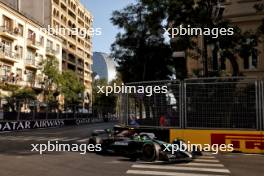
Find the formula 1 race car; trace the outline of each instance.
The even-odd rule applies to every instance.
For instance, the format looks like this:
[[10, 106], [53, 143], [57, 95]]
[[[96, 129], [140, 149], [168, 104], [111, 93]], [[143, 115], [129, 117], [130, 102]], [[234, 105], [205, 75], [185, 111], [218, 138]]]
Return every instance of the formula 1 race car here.
[[[187, 161], [191, 160], [193, 158], [193, 154], [187, 151], [182, 151], [171, 152], [172, 145], [169, 145], [168, 143], [155, 139], [155, 135], [152, 133], [141, 133], [137, 134], [132, 130], [126, 130], [119, 132], [107, 129], [105, 130], [97, 130], [93, 132], [92, 136], [89, 140], [89, 144], [101, 144], [102, 150], [98, 153], [103, 154], [110, 154], [122, 156], [129, 158], [134, 161], [138, 159], [150, 162], [159, 160], [160, 161], [168, 161], [166, 162], [182, 160]], [[172, 144], [178, 144], [181, 140], [175, 140]], [[167, 150], [164, 149], [167, 148]]]

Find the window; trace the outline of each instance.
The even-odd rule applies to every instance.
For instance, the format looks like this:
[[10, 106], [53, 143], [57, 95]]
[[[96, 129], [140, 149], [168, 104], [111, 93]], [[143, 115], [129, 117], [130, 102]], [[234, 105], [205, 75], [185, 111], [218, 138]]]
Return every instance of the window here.
[[18, 35], [23, 37], [24, 32], [24, 28], [22, 24], [18, 24], [18, 25], [15, 29], [16, 34], [18, 34]]
[[11, 41], [2, 39], [2, 43], [3, 47], [2, 45], [3, 48], [1, 49], [5, 52], [10, 53], [12, 52], [12, 42]]
[[43, 46], [44, 46], [44, 37], [42, 36], [40, 36], [40, 45]]
[[29, 61], [33, 61], [35, 56], [35, 54], [32, 50], [28, 50], [27, 55], [27, 56], [26, 60]]
[[17, 55], [20, 60], [23, 56], [23, 47], [21, 46], [16, 46], [17, 54]]
[[56, 52], [59, 53], [60, 53], [60, 45], [58, 44], [56, 44]]
[[255, 48], [255, 51], [254, 49], [250, 58], [250, 69], [257, 69], [258, 63], [258, 52]]
[[11, 75], [11, 67], [7, 65], [2, 65], [1, 70], [1, 77], [2, 81], [7, 81], [9, 76]]
[[15, 78], [16, 76], [16, 81], [21, 81], [22, 79], [22, 69], [18, 68], [16, 70], [16, 74]]
[[39, 55], [39, 60], [41, 63], [44, 59], [44, 56], [40, 54]]
[[13, 21], [9, 18], [5, 16], [3, 18], [3, 22], [5, 29], [9, 31], [13, 31]]
[[32, 83], [35, 81], [35, 72], [30, 70], [26, 70], [26, 81]]
[[28, 39], [32, 40], [31, 41], [35, 42], [36, 35], [33, 31], [29, 29], [28, 32]]
[[53, 47], [53, 42], [49, 40], [47, 40], [47, 48], [52, 49]]
[[258, 59], [258, 51], [255, 49], [254, 49], [251, 54], [248, 58], [244, 58], [244, 69], [257, 69]]

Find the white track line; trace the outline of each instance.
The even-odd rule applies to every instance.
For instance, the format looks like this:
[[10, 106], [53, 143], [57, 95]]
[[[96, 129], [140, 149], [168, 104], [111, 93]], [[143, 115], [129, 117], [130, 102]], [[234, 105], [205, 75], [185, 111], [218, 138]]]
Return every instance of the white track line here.
[[77, 142], [88, 142], [90, 138], [85, 138], [83, 139], [77, 140]]
[[224, 165], [219, 163], [220, 164], [209, 163], [211, 164], [205, 163], [199, 163], [195, 162], [197, 163], [193, 162], [189, 162], [191, 163], [179, 164], [176, 165], [182, 166], [186, 165], [187, 166], [200, 166], [198, 167], [203, 166], [208, 167], [208, 165], [212, 166], [213, 167], [224, 167]]
[[67, 138], [65, 139], [59, 140], [64, 142], [71, 141], [75, 141], [80, 138]]
[[215, 157], [213, 156], [198, 156], [197, 159], [215, 159]]
[[165, 170], [163, 169], [168, 170], [175, 170], [180, 171], [178, 170], [185, 171], [196, 171], [207, 172], [224, 173], [229, 173], [231, 172], [227, 169], [223, 168], [219, 169], [221, 168], [204, 168], [198, 167], [200, 168], [194, 167], [185, 167], [175, 166], [177, 167], [173, 166], [166, 166], [162, 165], [164, 166], [152, 165], [132, 165], [132, 168], [150, 169], [160, 169]]
[[155, 171], [151, 171], [135, 170], [129, 170], [125, 173], [129, 174], [144, 175], [149, 175], [164, 176], [227, 176], [225, 175], [219, 175], [205, 174], [189, 173], [172, 172], [165, 172]]
[[215, 159], [195, 159], [192, 161], [197, 162], [209, 162], [212, 163], [210, 162], [215, 163], [221, 162], [219, 160]]

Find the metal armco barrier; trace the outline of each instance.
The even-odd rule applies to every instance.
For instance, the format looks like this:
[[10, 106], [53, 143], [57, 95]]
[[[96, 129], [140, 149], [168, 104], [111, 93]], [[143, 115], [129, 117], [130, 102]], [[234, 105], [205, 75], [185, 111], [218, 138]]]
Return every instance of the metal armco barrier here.
[[146, 82], [130, 83], [125, 86], [128, 86], [138, 88], [141, 86], [145, 87], [163, 86], [167, 87], [167, 93], [153, 93], [150, 97], [148, 92], [125, 93], [121, 94], [121, 101], [120, 106], [122, 110], [121, 115], [124, 118], [120, 120], [128, 126], [153, 127], [165, 127], [177, 129], [223, 129], [251, 130], [262, 131], [264, 127], [264, 102], [264, 93], [263, 80], [252, 78], [237, 77], [233, 78], [207, 78], [187, 79], [183, 81], [174, 80], [170, 81], [160, 81]]

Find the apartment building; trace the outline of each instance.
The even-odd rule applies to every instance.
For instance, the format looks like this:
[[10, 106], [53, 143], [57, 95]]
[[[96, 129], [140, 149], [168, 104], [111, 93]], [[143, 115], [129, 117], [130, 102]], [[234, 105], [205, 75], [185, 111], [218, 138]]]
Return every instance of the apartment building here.
[[[18, 12], [14, 9], [1, 2], [0, 3], [0, 75], [1, 83], [17, 85], [24, 87], [30, 87], [41, 92], [44, 83], [45, 75], [41, 72], [42, 68], [41, 64], [45, 59], [50, 58], [57, 59], [60, 65], [59, 69], [61, 70], [62, 60], [62, 42], [60, 38], [46, 34], [45, 30], [39, 30], [43, 27], [37, 23], [29, 19], [22, 14]], [[5, 91], [1, 90], [1, 95], [10, 93]]]
[[[262, 0], [225, 0], [225, 4], [226, 8], [224, 15], [224, 17], [228, 19], [233, 23], [240, 27], [241, 31], [256, 31], [259, 26], [260, 26], [262, 21], [264, 18], [264, 12], [256, 12], [256, 10], [254, 7], [255, 4], [264, 3], [264, 1]], [[264, 77], [264, 46], [261, 42], [258, 47], [259, 54], [254, 54], [254, 53], [250, 56], [248, 60], [242, 59], [240, 58], [238, 59], [239, 69], [243, 75], [248, 76]], [[232, 68], [229, 63], [225, 65], [227, 70], [232, 70]]]
[[[264, 0], [222, 0], [222, 5], [224, 5], [225, 9], [223, 14], [224, 18], [229, 20], [236, 25], [243, 31], [256, 31], [259, 26], [260, 26], [261, 22], [264, 18], [264, 12], [257, 12], [253, 5], [260, 3], [264, 3]], [[261, 42], [257, 48], [259, 52], [259, 54], [252, 53], [248, 60], [243, 59], [238, 57], [237, 61], [240, 73], [245, 76], [256, 77], [262, 77], [264, 74], [264, 47]], [[232, 75], [233, 70], [230, 62], [227, 58], [224, 62], [219, 60], [219, 57], [217, 61], [214, 61], [212, 50], [209, 46], [208, 49], [208, 71], [220, 70], [224, 70], [225, 75]], [[193, 54], [193, 58], [187, 58], [188, 73], [191, 77], [197, 70], [203, 70], [203, 62], [200, 55], [196, 54]], [[198, 40], [200, 43], [201, 41], [199, 38]]]
[[43, 24], [46, 28], [59, 29], [66, 29], [67, 33], [59, 33], [58, 35], [62, 40], [63, 45], [62, 56], [62, 68], [71, 70], [75, 72], [78, 76], [80, 81], [84, 83], [85, 87], [84, 99], [84, 103], [86, 107], [91, 105], [91, 101], [92, 87], [91, 85], [92, 81], [92, 49], [91, 36], [88, 32], [86, 35], [75, 35], [77, 30], [79, 34], [84, 29], [87, 31], [91, 30], [92, 26], [92, 16], [88, 10], [81, 4], [80, 0], [18, 0], [12, 4], [21, 12], [30, 14], [30, 16], [38, 21]]

